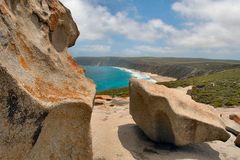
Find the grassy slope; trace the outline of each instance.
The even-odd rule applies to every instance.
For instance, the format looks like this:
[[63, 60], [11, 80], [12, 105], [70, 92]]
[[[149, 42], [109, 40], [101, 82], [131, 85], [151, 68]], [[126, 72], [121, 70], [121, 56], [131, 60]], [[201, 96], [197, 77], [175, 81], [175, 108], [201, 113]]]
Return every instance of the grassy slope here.
[[109, 95], [113, 97], [117, 97], [115, 96], [120, 97], [128, 97], [129, 96], [129, 92], [127, 87], [125, 88], [113, 89], [100, 92], [97, 92], [98, 95]]
[[227, 70], [220, 72], [204, 76], [195, 77], [184, 80], [179, 80], [170, 82], [158, 83], [161, 84], [168, 86], [166, 87], [174, 88], [180, 86], [184, 87], [192, 84], [193, 88], [190, 94], [195, 101], [203, 103], [210, 104], [216, 107], [231, 106], [240, 106], [240, 69], [230, 69], [232, 70]]
[[[212, 74], [206, 76], [202, 76], [191, 78], [184, 80], [177, 80], [177, 81], [158, 83], [166, 86], [171, 88], [175, 88], [179, 86], [185, 87], [191, 85], [193, 86], [193, 89], [190, 94], [195, 101], [212, 105], [216, 107], [231, 106], [240, 106], [240, 69], [230, 69], [232, 70], [227, 70], [220, 72]], [[115, 89], [97, 93], [99, 94], [103, 94], [115, 96], [125, 97], [129, 96], [128, 89], [129, 88], [123, 88], [121, 89]]]

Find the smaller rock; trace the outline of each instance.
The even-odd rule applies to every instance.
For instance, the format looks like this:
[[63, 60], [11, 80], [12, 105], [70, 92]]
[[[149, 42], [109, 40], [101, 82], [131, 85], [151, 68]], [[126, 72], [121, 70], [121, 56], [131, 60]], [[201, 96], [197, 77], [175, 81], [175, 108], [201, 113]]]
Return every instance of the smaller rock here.
[[127, 98], [121, 98], [115, 97], [112, 101], [111, 103], [114, 105], [119, 106], [124, 106], [129, 104], [129, 99]]
[[102, 100], [97, 100], [99, 99], [95, 100], [94, 104], [95, 106], [104, 105], [104, 101]]
[[110, 101], [113, 99], [111, 96], [107, 95], [97, 95], [96, 94], [95, 99], [99, 99], [103, 100]]
[[236, 139], [235, 142], [234, 142], [236, 146], [240, 147], [240, 134], [239, 134]]
[[234, 121], [240, 125], [240, 114], [231, 114], [230, 116], [229, 114], [229, 119], [233, 120]]
[[239, 134], [240, 134], [240, 125], [233, 119], [236, 119], [236, 115], [240, 115], [240, 108], [218, 108], [216, 109], [221, 118], [225, 125], [227, 131], [231, 133], [236, 136]]

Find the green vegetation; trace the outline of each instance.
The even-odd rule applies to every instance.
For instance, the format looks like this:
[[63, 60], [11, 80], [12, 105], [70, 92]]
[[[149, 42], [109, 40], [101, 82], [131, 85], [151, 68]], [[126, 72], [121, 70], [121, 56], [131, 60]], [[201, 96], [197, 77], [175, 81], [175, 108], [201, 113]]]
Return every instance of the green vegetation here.
[[125, 88], [114, 89], [98, 92], [97, 91], [97, 95], [109, 95], [113, 97], [128, 97], [129, 96], [129, 92], [127, 87]]
[[177, 81], [158, 83], [168, 87], [173, 88], [180, 87], [178, 86], [185, 87], [190, 85], [194, 86], [190, 94], [195, 101], [203, 103], [212, 105], [216, 107], [235, 106], [240, 106], [240, 69], [230, 69], [232, 70], [227, 70], [220, 72], [204, 76], [195, 77], [184, 80], [177, 80]]

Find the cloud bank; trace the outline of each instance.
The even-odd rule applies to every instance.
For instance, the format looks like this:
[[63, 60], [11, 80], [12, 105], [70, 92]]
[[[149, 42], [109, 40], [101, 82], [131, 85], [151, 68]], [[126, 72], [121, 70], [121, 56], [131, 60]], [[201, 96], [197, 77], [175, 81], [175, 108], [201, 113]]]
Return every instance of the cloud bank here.
[[[83, 43], [81, 51], [84, 52], [95, 52], [97, 57], [98, 53], [104, 53], [111, 55], [112, 52], [118, 52], [124, 55], [140, 56], [145, 55], [161, 56], [170, 53], [174, 56], [181, 56], [184, 52], [194, 57], [196, 53], [213, 54], [215, 57], [218, 54], [222, 56], [228, 57], [228, 54], [234, 55], [239, 55], [240, 43], [240, 0], [181, 0], [172, 4], [171, 10], [182, 18], [182, 27], [174, 26], [166, 23], [159, 19], [149, 19], [147, 22], [139, 21], [128, 15], [128, 11], [121, 11], [114, 14], [110, 12], [108, 8], [97, 3], [91, 3], [91, 1], [83, 0], [61, 0], [71, 11], [76, 22], [81, 32], [81, 37], [77, 43], [88, 42], [85, 46]], [[116, 51], [112, 50], [114, 43], [123, 43], [115, 39], [116, 36], [124, 37], [124, 41], [129, 41], [132, 45], [126, 48], [122, 47]]]

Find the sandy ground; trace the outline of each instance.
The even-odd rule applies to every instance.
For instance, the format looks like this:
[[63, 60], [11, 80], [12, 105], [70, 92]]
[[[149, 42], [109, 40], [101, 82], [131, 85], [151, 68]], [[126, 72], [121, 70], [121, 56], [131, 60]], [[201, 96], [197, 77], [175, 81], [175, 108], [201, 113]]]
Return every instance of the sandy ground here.
[[[233, 134], [227, 142], [215, 141], [206, 143], [190, 145], [183, 147], [176, 147], [169, 145], [157, 144], [148, 139], [144, 134], [135, 124], [129, 112], [129, 98], [115, 98], [111, 101], [107, 101], [101, 100], [104, 104], [95, 106], [93, 111], [91, 124], [92, 126], [93, 146], [94, 160], [161, 160], [159, 159], [168, 160], [192, 159], [205, 160], [240, 160], [240, 148], [237, 148], [234, 144], [235, 137]], [[223, 113], [226, 117], [227, 114], [239, 112], [240, 114], [240, 107], [236, 109], [219, 109], [218, 112]]]

